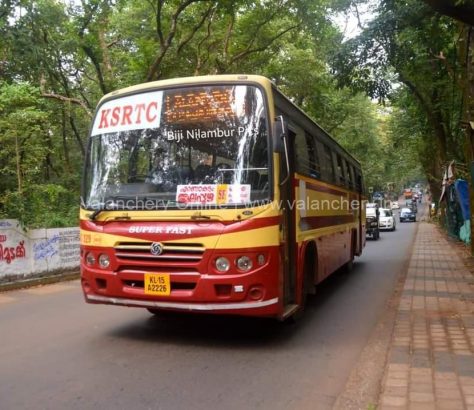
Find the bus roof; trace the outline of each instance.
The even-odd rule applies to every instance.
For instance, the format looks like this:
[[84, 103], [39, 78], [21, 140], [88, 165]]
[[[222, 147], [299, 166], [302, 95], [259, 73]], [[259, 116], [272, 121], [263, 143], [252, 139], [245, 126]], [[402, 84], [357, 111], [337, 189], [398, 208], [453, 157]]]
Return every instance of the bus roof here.
[[182, 77], [151, 82], [143, 83], [120, 89], [109, 93], [103, 96], [99, 102], [99, 104], [105, 100], [110, 98], [114, 98], [118, 96], [160, 87], [166, 87], [176, 85], [187, 85], [200, 84], [212, 82], [221, 82], [221, 83], [242, 81], [243, 82], [255, 82], [264, 85], [268, 90], [274, 84], [267, 78], [263, 76], [257, 75], [233, 74], [227, 74], [225, 75], [210, 75], [204, 76]]

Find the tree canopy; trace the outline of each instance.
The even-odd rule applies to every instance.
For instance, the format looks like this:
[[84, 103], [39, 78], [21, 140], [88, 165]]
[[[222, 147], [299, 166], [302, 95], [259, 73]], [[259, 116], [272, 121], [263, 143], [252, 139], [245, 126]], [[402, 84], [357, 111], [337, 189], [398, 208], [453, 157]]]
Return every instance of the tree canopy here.
[[[82, 168], [92, 114], [98, 101], [104, 94], [122, 87], [158, 79], [219, 73], [246, 73], [267, 75], [293, 100], [362, 162], [368, 184], [382, 190], [388, 181], [402, 184], [425, 175], [434, 183], [439, 180], [440, 164], [451, 158], [464, 159], [459, 125], [463, 68], [460, 63], [459, 36], [463, 26], [436, 12], [446, 1], [425, 0], [432, 6], [416, 1], [380, 0], [372, 19], [356, 38], [346, 39], [334, 19], [337, 14], [354, 10], [366, 0], [240, 0], [236, 1], [192, 0], [84, 0], [73, 2], [54, 0], [5, 0], [0, 5], [0, 165], [3, 177], [0, 183], [0, 217], [17, 217], [32, 226], [75, 224]], [[454, 2], [457, 11], [471, 7], [468, 2]]]

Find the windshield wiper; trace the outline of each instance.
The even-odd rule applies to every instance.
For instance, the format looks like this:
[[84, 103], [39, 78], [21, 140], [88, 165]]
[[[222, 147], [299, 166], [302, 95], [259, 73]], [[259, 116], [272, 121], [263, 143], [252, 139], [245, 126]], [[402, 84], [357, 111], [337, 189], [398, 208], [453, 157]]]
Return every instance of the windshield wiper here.
[[202, 215], [201, 212], [197, 212], [191, 216], [191, 219], [196, 220], [202, 219], [205, 220], [210, 220], [211, 218], [211, 217], [206, 215]]
[[106, 211], [117, 210], [118, 208], [105, 204], [107, 203], [101, 203], [102, 207], [95, 209], [92, 213], [88, 215], [89, 220], [94, 221], [98, 216], [98, 215], [104, 211]]
[[101, 208], [97, 209], [92, 213], [88, 215], [89, 219], [89, 220], [94, 221], [101, 212], [105, 210], [104, 208]]

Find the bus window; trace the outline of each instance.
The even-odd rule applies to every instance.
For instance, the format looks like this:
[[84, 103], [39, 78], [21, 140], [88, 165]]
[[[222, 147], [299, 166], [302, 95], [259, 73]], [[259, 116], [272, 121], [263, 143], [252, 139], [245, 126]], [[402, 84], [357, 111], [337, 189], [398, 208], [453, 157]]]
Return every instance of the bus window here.
[[310, 162], [309, 153], [306, 136], [301, 130], [298, 130], [294, 140], [295, 142], [295, 148], [296, 170], [297, 172], [306, 175], [310, 175]]
[[345, 177], [342, 159], [340, 155], [336, 153], [337, 176], [337, 184], [340, 185], [345, 185]]
[[323, 178], [328, 182], [333, 183], [335, 179], [334, 165], [333, 164], [331, 151], [329, 147], [327, 145], [323, 145], [323, 164], [322, 162]]
[[356, 191], [362, 193], [364, 192], [363, 185], [362, 177], [359, 169], [356, 169], [355, 172], [355, 177]]
[[[104, 204], [118, 198], [127, 197], [127, 209], [144, 209], [144, 201], [132, 203], [128, 198], [146, 194], [146, 198], [154, 200], [155, 210], [170, 206], [176, 207], [182, 202], [197, 205], [211, 197], [213, 204], [217, 204], [217, 195], [213, 193], [199, 197], [189, 191], [202, 189], [199, 185], [209, 185], [208, 189], [215, 190], [221, 184], [232, 185], [227, 191], [235, 192], [239, 189], [247, 194], [222, 196], [226, 206], [247, 201], [268, 200], [270, 193], [268, 180], [269, 170], [267, 121], [262, 91], [258, 87], [243, 85], [198, 85], [193, 87], [178, 87], [161, 91], [149, 91], [139, 96], [143, 101], [150, 101], [149, 115], [150, 123], [143, 122], [132, 124], [129, 114], [124, 114], [126, 125], [121, 128], [107, 118], [112, 106], [125, 107], [136, 102], [132, 97], [126, 96], [107, 102], [100, 107], [102, 115], [97, 115], [91, 135], [90, 150], [93, 155], [86, 162], [85, 170], [86, 178], [84, 198], [87, 207], [92, 208], [94, 204]], [[155, 99], [164, 102], [160, 106]], [[91, 158], [99, 158], [94, 163]]]
[[346, 161], [348, 160], [344, 160], [346, 168], [346, 176], [347, 176], [346, 180], [348, 187], [348, 188], [352, 190], [354, 188], [353, 177], [353, 169], [352, 165], [348, 165], [350, 164]]
[[319, 161], [316, 143], [316, 139], [312, 135], [305, 133], [306, 138], [308, 151], [310, 170], [310, 176], [316, 178], [321, 179], [321, 172], [320, 161]]

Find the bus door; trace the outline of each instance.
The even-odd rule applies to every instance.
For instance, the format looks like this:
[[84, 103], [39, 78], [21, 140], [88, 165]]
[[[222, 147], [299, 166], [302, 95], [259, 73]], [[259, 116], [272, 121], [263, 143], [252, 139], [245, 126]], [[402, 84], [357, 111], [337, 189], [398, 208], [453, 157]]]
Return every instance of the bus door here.
[[[280, 186], [280, 197], [282, 205], [282, 214], [283, 222], [282, 226], [283, 232], [282, 239], [284, 257], [283, 276], [284, 305], [287, 307], [296, 303], [296, 253], [295, 202], [294, 175], [295, 171], [294, 166], [294, 144], [296, 132], [290, 126], [287, 131], [286, 146], [287, 152], [286, 154], [284, 146], [281, 153]], [[286, 159], [287, 154], [288, 162]]]

